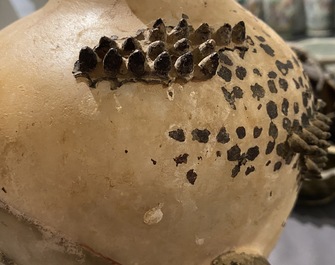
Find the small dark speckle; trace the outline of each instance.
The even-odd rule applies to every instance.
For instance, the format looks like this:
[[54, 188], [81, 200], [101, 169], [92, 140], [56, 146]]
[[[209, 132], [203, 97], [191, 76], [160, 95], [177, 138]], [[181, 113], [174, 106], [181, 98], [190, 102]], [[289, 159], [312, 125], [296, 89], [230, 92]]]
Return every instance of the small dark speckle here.
[[251, 166], [247, 167], [247, 168], [245, 172], [245, 175], [249, 175], [251, 173], [255, 171], [255, 167], [254, 166]]
[[217, 157], [221, 157], [222, 153], [221, 155], [221, 151], [216, 151], [216, 155]]
[[268, 160], [266, 164], [266, 166], [269, 166], [271, 164], [271, 160]]
[[273, 193], [274, 192], [270, 191], [269, 196], [272, 197]]
[[282, 166], [282, 162], [279, 161], [275, 163], [274, 167], [274, 171], [276, 171], [280, 170], [281, 166]]
[[257, 108], [259, 111], [262, 107], [262, 104], [259, 104]]
[[239, 126], [236, 130], [236, 133], [239, 139], [243, 139], [246, 135], [246, 131], [244, 127], [242, 125], [240, 128]]
[[192, 140], [197, 141], [200, 143], [207, 143], [209, 139], [210, 132], [206, 129], [202, 130], [198, 129], [194, 129], [192, 132], [192, 138], [193, 136]]
[[128, 152], [128, 150], [123, 151], [127, 154]]
[[184, 142], [185, 140], [185, 135], [183, 130], [181, 129], [176, 129], [178, 130], [170, 131], [169, 133], [169, 137], [170, 137], [175, 140], [180, 142]]
[[153, 159], [151, 159], [151, 163], [152, 161], [153, 165], [156, 165], [157, 163], [158, 162]]
[[174, 158], [173, 160], [176, 162], [176, 166], [178, 166], [180, 164], [187, 164], [187, 161], [189, 154], [185, 153], [180, 155], [179, 156]]
[[199, 161], [203, 159], [202, 156], [198, 156], [197, 158]]
[[190, 184], [194, 185], [197, 178], [197, 173], [192, 169], [188, 171], [186, 175], [187, 179], [188, 180]]
[[3, 187], [2, 186], [2, 191], [5, 193], [7, 193], [6, 189]]

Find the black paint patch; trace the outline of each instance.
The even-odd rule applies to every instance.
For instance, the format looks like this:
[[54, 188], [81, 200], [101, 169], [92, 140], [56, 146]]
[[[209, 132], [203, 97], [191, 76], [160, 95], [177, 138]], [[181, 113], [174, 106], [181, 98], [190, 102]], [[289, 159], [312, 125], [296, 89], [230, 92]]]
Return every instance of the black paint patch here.
[[183, 130], [182, 129], [179, 129], [175, 130], [169, 132], [169, 137], [170, 137], [175, 140], [180, 142], [184, 142], [185, 140], [185, 135]]
[[296, 56], [292, 56], [292, 58], [293, 60], [297, 67], [298, 66], [299, 68], [299, 65], [300, 67], [299, 62]]
[[236, 133], [239, 139], [243, 139], [246, 135], [246, 131], [244, 127], [242, 126], [241, 126], [236, 129]]
[[230, 148], [227, 152], [227, 157], [229, 161], [236, 161], [240, 159], [241, 155], [241, 149], [237, 146], [239, 145], [234, 145], [234, 146]]
[[278, 156], [282, 157], [286, 162], [290, 161], [292, 157], [292, 153], [293, 154], [290, 148], [290, 147], [287, 142], [285, 142], [278, 144], [276, 147], [276, 151]]
[[230, 92], [224, 87], [221, 88], [223, 93], [226, 100], [230, 105], [232, 109], [236, 110], [235, 101], [235, 99], [239, 99], [243, 97], [243, 91], [240, 87], [236, 86], [235, 86], [231, 92]]
[[277, 73], [273, 71], [271, 71], [268, 73], [268, 77], [272, 79], [275, 79], [277, 77]]
[[152, 161], [153, 165], [156, 165], [157, 163], [157, 161], [153, 159], [151, 159], [151, 163]]
[[309, 108], [306, 108], [308, 116], [311, 117], [313, 116], [313, 112], [311, 108], [312, 107], [307, 107]]
[[270, 119], [274, 119], [278, 116], [277, 107], [276, 103], [272, 101], [269, 101], [266, 105], [268, 116], [269, 114]]
[[276, 85], [274, 81], [275, 80], [268, 80], [267, 85], [268, 83], [268, 87], [271, 93], [277, 93], [278, 91], [276, 87]]
[[304, 83], [302, 77], [299, 77], [299, 80], [298, 78], [300, 86], [303, 87], [304, 87]]
[[180, 155], [179, 156], [174, 158], [173, 160], [175, 161], [177, 167], [179, 164], [187, 164], [187, 161], [189, 154], [185, 153]]
[[251, 173], [255, 171], [255, 167], [254, 166], [251, 166], [247, 167], [247, 168], [245, 172], [245, 175], [249, 175]]
[[216, 151], [216, 155], [217, 157], [221, 157], [222, 154], [221, 151]]
[[254, 146], [254, 147], [249, 148], [247, 152], [246, 158], [251, 161], [254, 161], [255, 159], [259, 154], [259, 148], [258, 146]]
[[253, 133], [253, 137], [256, 139], [257, 138], [261, 135], [263, 128], [261, 127], [256, 127], [258, 126], [254, 127]]
[[309, 118], [307, 114], [306, 113], [302, 113], [301, 118], [301, 122], [304, 127], [307, 127], [309, 124]]
[[260, 98], [263, 98], [265, 94], [265, 91], [263, 87], [257, 83], [255, 85], [251, 85], [251, 89], [253, 93], [253, 95], [252, 96], [258, 100], [260, 100]]
[[285, 79], [281, 78], [279, 80], [279, 87], [285, 91], [287, 91], [288, 87], [288, 83]]
[[200, 143], [207, 143], [209, 139], [210, 132], [206, 129], [202, 130], [198, 129], [194, 129], [192, 132], [192, 140], [194, 141], [198, 141]]
[[254, 68], [253, 71], [253, 73], [261, 77], [262, 75], [260, 71], [258, 70], [260, 69]]
[[187, 179], [188, 180], [190, 184], [194, 185], [197, 178], [197, 173], [193, 170], [195, 169], [192, 169], [188, 171], [186, 175]]
[[301, 127], [300, 122], [296, 119], [294, 119], [292, 125], [292, 131], [296, 133], [301, 133], [302, 131], [302, 125]]
[[289, 103], [287, 99], [285, 98], [284, 97], [282, 104], [282, 113], [286, 116], [288, 115]]
[[279, 161], [275, 163], [274, 167], [274, 171], [276, 171], [280, 170], [281, 166], [282, 166], [282, 162]]
[[220, 51], [219, 56], [220, 61], [229, 66], [233, 66], [233, 61], [225, 54], [223, 53], [225, 52], [221, 52]]
[[283, 127], [289, 134], [291, 131], [292, 125], [290, 120], [286, 117], [284, 118], [283, 119]]
[[240, 165], [238, 164], [239, 165], [234, 165], [236, 166], [232, 169], [232, 173], [231, 177], [234, 178], [237, 176], [240, 171]]
[[273, 57], [275, 56], [275, 51], [267, 44], [263, 44], [262, 42], [259, 46], [270, 56]]
[[262, 36], [257, 36], [255, 35], [256, 38], [261, 42], [265, 42], [265, 38]]
[[224, 144], [229, 142], [230, 140], [229, 134], [227, 132], [225, 128], [226, 127], [222, 127], [216, 137], [217, 142]]
[[271, 153], [272, 153], [272, 152], [274, 149], [275, 145], [275, 141], [269, 141], [267, 145], [267, 146], [265, 154], [267, 155]]
[[279, 71], [285, 76], [288, 74], [289, 69], [293, 69], [293, 65], [291, 61], [289, 60], [288, 59], [286, 63], [284, 63], [278, 60], [277, 59], [275, 63]]
[[270, 136], [274, 139], [276, 139], [278, 136], [278, 129], [276, 125], [271, 121], [269, 127], [269, 136]]
[[298, 102], [294, 102], [293, 109], [295, 114], [298, 114], [299, 112], [299, 103]]
[[309, 97], [307, 92], [302, 92], [302, 96], [303, 106], [306, 107], [308, 106], [308, 97]]
[[243, 80], [245, 78], [247, 74], [247, 70], [243, 67], [242, 66], [238, 66], [237, 65], [236, 70], [235, 72], [237, 77], [241, 80]]
[[217, 73], [217, 74], [227, 82], [230, 82], [232, 78], [232, 73], [230, 69], [224, 66], [221, 66], [221, 67]]
[[299, 89], [300, 87], [300, 86], [298, 82], [294, 77], [293, 80], [295, 84], [296, 89]]
[[251, 37], [249, 36], [247, 36], [246, 40], [249, 45], [254, 46], [255, 44]]

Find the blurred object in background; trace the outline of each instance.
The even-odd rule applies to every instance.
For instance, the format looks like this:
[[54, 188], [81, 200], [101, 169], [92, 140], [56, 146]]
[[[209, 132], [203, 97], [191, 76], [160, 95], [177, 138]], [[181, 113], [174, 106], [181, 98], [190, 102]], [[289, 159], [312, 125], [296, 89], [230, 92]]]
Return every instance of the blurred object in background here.
[[304, 5], [303, 0], [263, 0], [264, 15], [264, 19], [269, 26], [271, 27], [285, 39], [295, 39], [300, 37], [304, 35], [305, 31], [305, 27], [306, 23], [304, 10]]
[[262, 19], [263, 19], [264, 14], [263, 11], [263, 0], [238, 0], [239, 3], [245, 7], [255, 15], [259, 18]]
[[[331, 137], [329, 140], [331, 145], [328, 149], [328, 159], [326, 169], [321, 174], [321, 179], [305, 179], [302, 184], [298, 199], [298, 204], [301, 204], [311, 206], [316, 206], [330, 203], [335, 197], [335, 120], [335, 75], [326, 69], [327, 62], [322, 62], [321, 60], [317, 60], [314, 56], [300, 47], [294, 46], [292, 48], [303, 65], [305, 71], [310, 80], [310, 83], [317, 101], [319, 99], [326, 103], [321, 110], [326, 117], [322, 119], [328, 119], [333, 122], [330, 126]], [[335, 61], [327, 63], [334, 64]]]
[[333, 24], [334, 20], [333, 18], [335, 1], [331, 0], [304, 0], [306, 19], [307, 35], [311, 37], [320, 37], [331, 36], [333, 29]]
[[334, 35], [335, 19], [334, 13], [335, 9], [335, 0], [236, 0], [241, 4], [248, 9], [254, 14], [265, 21], [269, 25], [286, 40], [293, 40], [305, 37], [324, 37]]
[[28, 15], [41, 7], [46, 4], [47, 0], [0, 0], [0, 29], [1, 29], [10, 24], [18, 19], [27, 15]]

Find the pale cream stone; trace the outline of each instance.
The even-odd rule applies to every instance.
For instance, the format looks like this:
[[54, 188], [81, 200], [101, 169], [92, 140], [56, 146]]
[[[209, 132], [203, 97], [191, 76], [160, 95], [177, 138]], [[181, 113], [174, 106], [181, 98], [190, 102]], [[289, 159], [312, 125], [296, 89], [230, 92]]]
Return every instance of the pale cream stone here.
[[[276, 59], [285, 61], [292, 58], [293, 53], [279, 36], [232, 0], [181, 1], [95, 0], [51, 0], [42, 10], [9, 26], [0, 32], [1, 65], [0, 71], [0, 186], [5, 187], [6, 193], [0, 191], [0, 200], [31, 220], [36, 220], [43, 226], [59, 232], [67, 238], [121, 264], [152, 264], [207, 265], [219, 255], [232, 250], [267, 256], [274, 246], [296, 199], [298, 169], [284, 163], [280, 171], [273, 171], [273, 164], [280, 159], [275, 152], [265, 157], [266, 144], [272, 139], [268, 134], [269, 118], [266, 113], [266, 101], [276, 101], [281, 119], [280, 104], [286, 94], [280, 90], [277, 95], [266, 93], [261, 111], [257, 111], [258, 102], [252, 96], [250, 85], [257, 82], [267, 90], [267, 74]], [[150, 27], [161, 16], [168, 25], [176, 25], [183, 13], [189, 16], [188, 22], [196, 27], [205, 22], [217, 29], [225, 23], [234, 25], [243, 19], [248, 34], [254, 39], [256, 35], [264, 35], [275, 52], [275, 58], [261, 57], [249, 52], [243, 61], [235, 52], [230, 53], [235, 65], [243, 65], [249, 73], [243, 82], [235, 77], [231, 83], [226, 83], [217, 75], [207, 81], [176, 83], [165, 89], [161, 84], [129, 83], [115, 90], [110, 90], [108, 81], [99, 83], [96, 89], [90, 89], [85, 82], [80, 82], [73, 77], [72, 70], [81, 48], [85, 46], [94, 47], [102, 36], [116, 35], [121, 38], [134, 35], [138, 29]], [[227, 150], [236, 144], [245, 152], [252, 145], [260, 146], [260, 155], [251, 163], [257, 170], [245, 177], [246, 166], [236, 178], [230, 177], [234, 164], [227, 160]], [[1, 228], [8, 237], [6, 243], [0, 239], [0, 249], [16, 259], [18, 264], [27, 264], [26, 256], [22, 254], [29, 242], [19, 245]], [[223, 84], [230, 90], [237, 85], [244, 88], [243, 100], [236, 101], [237, 111], [232, 110], [222, 93]], [[192, 141], [191, 131], [196, 128], [207, 129], [212, 133], [207, 144]], [[214, 138], [223, 125], [230, 133], [230, 142], [224, 146]], [[180, 128], [185, 131], [186, 139], [182, 144], [169, 138], [169, 132]], [[301, 92], [294, 88], [289, 91], [289, 103], [297, 102], [302, 106]], [[237, 126], [242, 124], [248, 133], [243, 141], [239, 140], [235, 132]], [[282, 129], [280, 121], [276, 121], [279, 131], [277, 143], [286, 141], [287, 133]], [[176, 165], [174, 158], [185, 153], [189, 154], [187, 164]], [[185, 177], [190, 168], [196, 172], [197, 178], [193, 186]], [[261, 137], [254, 139], [251, 132], [256, 125], [264, 128]], [[287, 79], [302, 75], [302, 67], [288, 73]], [[252, 74], [255, 66], [261, 71], [262, 77]], [[270, 167], [265, 166], [266, 160], [273, 160]], [[218, 157], [215, 151], [221, 151], [222, 156]], [[291, 111], [289, 117], [296, 118]], [[39, 254], [36, 248], [32, 253]], [[295, 86], [291, 80], [289, 86]]]

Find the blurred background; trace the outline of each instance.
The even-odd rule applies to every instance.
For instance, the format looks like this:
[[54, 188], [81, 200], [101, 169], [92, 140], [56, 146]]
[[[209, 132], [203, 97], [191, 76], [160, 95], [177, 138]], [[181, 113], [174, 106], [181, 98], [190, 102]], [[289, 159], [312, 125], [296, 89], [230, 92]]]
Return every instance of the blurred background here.
[[[293, 46], [303, 49], [303, 58], [312, 75], [316, 72], [315, 83], [320, 85], [318, 93], [328, 101], [329, 109], [327, 113], [333, 112], [335, 95], [335, 19], [335, 0], [237, 0], [244, 6], [268, 24]], [[279, 243], [269, 258], [271, 265], [330, 265], [335, 264], [335, 203], [333, 199], [335, 195], [334, 165], [335, 156], [330, 154], [330, 160], [334, 163], [322, 174], [323, 180], [315, 183], [311, 181], [305, 188], [296, 207], [287, 222]], [[0, 0], [0, 30], [16, 20], [33, 12], [44, 5], [48, 0]]]

